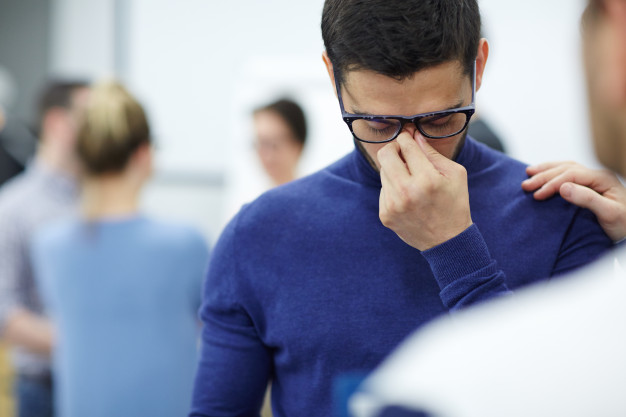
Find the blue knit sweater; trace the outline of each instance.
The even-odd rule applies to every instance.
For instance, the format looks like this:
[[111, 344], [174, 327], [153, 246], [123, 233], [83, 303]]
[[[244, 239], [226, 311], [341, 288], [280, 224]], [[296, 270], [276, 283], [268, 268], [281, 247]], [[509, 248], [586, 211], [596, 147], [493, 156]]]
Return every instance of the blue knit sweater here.
[[272, 380], [272, 402], [275, 417], [330, 416], [332, 407], [332, 381], [337, 375], [371, 370], [412, 331], [440, 314], [510, 291], [515, 288], [565, 272], [594, 259], [612, 245], [590, 212], [574, 207], [558, 197], [539, 203], [521, 189], [526, 166], [469, 139], [456, 160], [467, 168], [473, 226], [451, 240], [422, 253], [404, 243], [395, 233], [382, 225], [378, 216], [380, 177], [357, 150], [318, 173], [270, 191], [242, 209], [224, 231], [214, 250], [205, 286], [201, 316], [204, 323], [202, 353], [197, 376], [191, 416], [257, 416], [268, 379]]

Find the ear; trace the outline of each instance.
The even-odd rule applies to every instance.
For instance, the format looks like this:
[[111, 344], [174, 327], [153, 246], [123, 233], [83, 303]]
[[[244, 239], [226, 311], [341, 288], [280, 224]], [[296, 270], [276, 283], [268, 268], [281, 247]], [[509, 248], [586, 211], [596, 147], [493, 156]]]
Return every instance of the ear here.
[[333, 65], [328, 56], [327, 52], [325, 50], [322, 55], [322, 58], [329, 76], [334, 93], [335, 91], [335, 95], [337, 98], [337, 94], [335, 80]]
[[145, 144], [140, 145], [135, 152], [133, 156], [133, 158], [139, 161], [141, 161], [141, 163], [150, 162], [152, 158], [152, 149], [150, 144], [145, 143]]
[[148, 144], [142, 144], [133, 152], [129, 159], [127, 167], [128, 168], [135, 172], [142, 172], [146, 171], [146, 169], [150, 170], [152, 163], [152, 155], [151, 146]]
[[622, 0], [605, 0], [605, 10], [607, 21], [611, 27], [610, 32], [611, 39], [610, 42], [611, 47], [606, 51], [611, 54], [609, 61], [612, 68], [607, 69], [610, 75], [611, 94], [617, 105], [626, 105], [626, 2]]
[[476, 90], [478, 91], [482, 84], [483, 76], [489, 54], [489, 46], [488, 42], [485, 38], [481, 38], [479, 42], [478, 52], [476, 58]]

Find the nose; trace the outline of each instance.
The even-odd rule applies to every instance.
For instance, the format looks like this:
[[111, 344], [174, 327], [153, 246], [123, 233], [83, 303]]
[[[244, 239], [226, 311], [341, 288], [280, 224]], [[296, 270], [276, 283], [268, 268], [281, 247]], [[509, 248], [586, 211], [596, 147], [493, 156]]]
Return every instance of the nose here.
[[413, 123], [408, 123], [404, 125], [403, 130], [410, 134], [413, 137], [417, 129], [415, 124]]

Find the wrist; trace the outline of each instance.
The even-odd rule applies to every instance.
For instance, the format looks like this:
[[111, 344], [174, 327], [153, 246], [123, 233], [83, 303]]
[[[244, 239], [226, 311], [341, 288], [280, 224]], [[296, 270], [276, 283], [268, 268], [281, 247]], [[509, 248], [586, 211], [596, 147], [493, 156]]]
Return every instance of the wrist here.
[[469, 275], [487, 266], [493, 262], [485, 241], [481, 233], [476, 225], [473, 224], [456, 236], [441, 244], [422, 252], [422, 256], [426, 259], [430, 266], [431, 270], [441, 289], [445, 288], [447, 285], [461, 277]]

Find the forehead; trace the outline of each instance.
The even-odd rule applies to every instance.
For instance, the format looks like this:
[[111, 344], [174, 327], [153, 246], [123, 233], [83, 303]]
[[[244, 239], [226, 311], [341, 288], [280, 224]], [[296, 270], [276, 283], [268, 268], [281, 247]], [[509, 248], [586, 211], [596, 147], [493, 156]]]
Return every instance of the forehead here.
[[279, 135], [290, 135], [291, 131], [286, 121], [277, 112], [269, 110], [262, 110], [254, 113], [254, 127], [258, 134]]
[[346, 110], [350, 112], [377, 114], [389, 114], [410, 115], [443, 109], [457, 105], [464, 100], [468, 92], [471, 94], [471, 84], [468, 77], [459, 61], [451, 61], [421, 70], [406, 78], [400, 80], [367, 70], [355, 70], [347, 72], [344, 77], [344, 83], [342, 87], [342, 94]]

